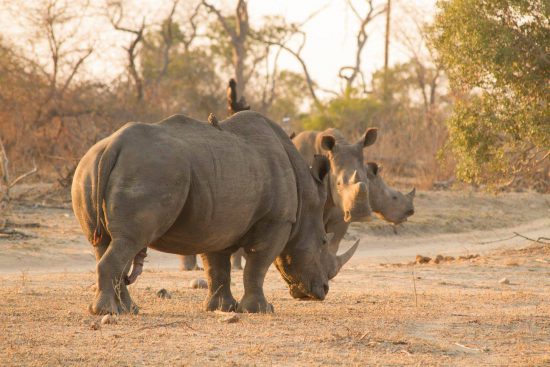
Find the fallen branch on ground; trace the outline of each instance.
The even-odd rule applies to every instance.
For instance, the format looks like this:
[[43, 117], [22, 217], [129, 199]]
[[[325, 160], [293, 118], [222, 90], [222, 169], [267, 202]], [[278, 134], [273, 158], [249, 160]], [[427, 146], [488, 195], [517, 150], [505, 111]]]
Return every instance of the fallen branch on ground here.
[[[515, 235], [530, 241], [543, 244], [550, 244], [550, 238], [542, 237], [538, 237], [536, 240], [525, 236], [516, 232], [513, 232]], [[546, 242], [547, 241], [549, 242]]]
[[190, 326], [186, 321], [180, 320], [181, 321], [177, 321], [166, 323], [156, 324], [152, 325], [148, 325], [125, 333], [117, 334], [113, 335], [113, 337], [118, 338], [123, 337], [121, 336], [132, 334], [141, 331], [149, 329], [157, 328], [162, 327], [166, 327], [178, 324], [182, 324], [188, 328], [194, 331], [196, 331], [196, 329]]
[[36, 236], [23, 232], [19, 231], [9, 228], [0, 228], [0, 237], [7, 237], [18, 236], [24, 238], [31, 238]]
[[489, 241], [483, 242], [478, 242], [478, 244], [486, 244], [504, 241], [512, 239], [518, 237], [520, 237], [533, 242], [544, 244], [550, 244], [550, 238], [544, 237], [539, 237], [536, 239], [530, 238], [516, 232], [513, 232], [514, 235], [510, 237], [506, 238]]

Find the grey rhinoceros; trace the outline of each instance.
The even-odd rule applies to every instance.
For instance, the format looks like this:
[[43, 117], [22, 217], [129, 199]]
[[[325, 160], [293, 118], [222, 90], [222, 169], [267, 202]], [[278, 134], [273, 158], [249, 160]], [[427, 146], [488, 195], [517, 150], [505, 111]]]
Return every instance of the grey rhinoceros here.
[[[413, 201], [415, 190], [408, 194], [404, 195], [386, 185], [378, 173], [378, 166], [373, 162], [364, 167], [363, 148], [374, 143], [377, 136], [377, 130], [373, 128], [368, 129], [360, 140], [354, 144], [350, 144], [338, 129], [331, 128], [324, 131], [304, 131], [295, 136], [292, 140], [303, 157], [311, 164], [316, 154], [326, 154], [329, 160], [331, 168], [328, 180], [328, 193], [327, 202], [324, 209], [324, 219], [326, 231], [334, 233], [330, 246], [330, 251], [335, 254], [351, 222], [364, 221], [367, 217], [355, 214], [358, 208], [361, 208], [360, 213], [370, 213], [370, 209], [384, 219], [395, 224], [405, 221], [407, 217], [414, 213]], [[365, 206], [364, 200], [368, 201], [369, 212], [364, 211]], [[364, 192], [368, 190], [368, 195]]]
[[[125, 284], [134, 280], [135, 271], [128, 277], [131, 262], [134, 267], [141, 265], [147, 247], [180, 255], [201, 254], [208, 278], [209, 289], [205, 305], [206, 310], [236, 310], [242, 312], [273, 312], [263, 293], [263, 282], [269, 267], [273, 262], [295, 298], [324, 299], [328, 291], [328, 282], [352, 255], [357, 245], [340, 257], [329, 252], [322, 216], [327, 194], [323, 180], [331, 168], [325, 157], [315, 156], [310, 169], [283, 130], [257, 112], [239, 112], [215, 127], [181, 115], [176, 115], [155, 124], [129, 123], [110, 136], [97, 143], [84, 155], [75, 172], [72, 188], [73, 209], [84, 232], [94, 247], [97, 264], [97, 288], [95, 298], [89, 308], [93, 314], [138, 312]], [[249, 257], [244, 272], [244, 295], [238, 304], [230, 291], [230, 254], [240, 247], [244, 247]]]
[[368, 162], [365, 168], [369, 182], [369, 199], [371, 207], [374, 213], [382, 219], [386, 221], [397, 225], [408, 220], [406, 219], [414, 214], [414, 199], [416, 191], [414, 187], [409, 193], [404, 194], [392, 188], [386, 184], [380, 175], [382, 169], [376, 162]]

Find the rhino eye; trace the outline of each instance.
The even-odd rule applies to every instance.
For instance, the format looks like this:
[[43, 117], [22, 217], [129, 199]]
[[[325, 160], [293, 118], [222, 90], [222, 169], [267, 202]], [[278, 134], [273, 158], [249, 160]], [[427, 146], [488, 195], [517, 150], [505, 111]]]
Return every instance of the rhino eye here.
[[392, 198], [393, 200], [397, 200], [397, 196], [394, 195]]

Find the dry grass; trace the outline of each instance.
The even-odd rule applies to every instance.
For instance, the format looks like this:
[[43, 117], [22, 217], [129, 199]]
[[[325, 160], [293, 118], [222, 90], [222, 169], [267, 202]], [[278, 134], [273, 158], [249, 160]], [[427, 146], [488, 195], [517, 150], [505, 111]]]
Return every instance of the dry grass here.
[[[131, 290], [135, 300], [142, 308], [139, 316], [121, 316], [116, 325], [102, 325], [98, 331], [89, 327], [100, 318], [86, 314], [86, 305], [92, 299], [93, 273], [23, 274], [4, 275], [0, 279], [0, 336], [0, 365], [273, 365], [494, 365], [542, 365], [550, 362], [550, 305], [548, 301], [550, 268], [534, 259], [550, 256], [549, 246], [539, 246], [513, 255], [521, 256], [522, 264], [511, 268], [501, 265], [511, 255], [500, 253], [467, 263], [417, 266], [415, 270], [419, 306], [415, 304], [410, 268], [388, 268], [358, 262], [345, 269], [332, 285], [326, 302], [302, 302], [291, 299], [276, 271], [271, 270], [266, 281], [268, 298], [273, 301], [276, 311], [274, 315], [243, 315], [237, 324], [218, 323], [219, 315], [202, 311], [201, 304], [206, 291], [185, 288], [189, 280], [201, 273], [147, 271]], [[172, 293], [172, 299], [158, 299], [155, 293], [159, 288], [166, 288]], [[511, 286], [500, 286], [497, 281], [503, 274], [511, 279]], [[236, 297], [243, 294], [238, 280], [234, 286]]]

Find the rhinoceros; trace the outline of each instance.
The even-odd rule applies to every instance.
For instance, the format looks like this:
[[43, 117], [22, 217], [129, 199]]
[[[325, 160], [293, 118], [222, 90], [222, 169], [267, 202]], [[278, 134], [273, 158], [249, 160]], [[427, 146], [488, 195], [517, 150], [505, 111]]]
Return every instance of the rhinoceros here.
[[360, 139], [356, 143], [350, 144], [339, 130], [334, 128], [330, 128], [322, 132], [318, 131], [305, 131], [296, 135], [292, 140], [300, 153], [309, 164], [313, 163], [314, 156], [318, 154], [326, 155], [329, 160], [331, 168], [328, 180], [328, 195], [324, 210], [324, 216], [325, 229], [329, 229], [334, 235], [329, 245], [330, 251], [336, 254], [340, 242], [345, 234], [350, 223], [369, 220], [372, 211], [369, 198], [368, 179], [364, 167], [364, 157], [363, 152], [364, 148], [375, 143], [377, 136], [377, 128], [368, 128]]
[[414, 199], [416, 191], [414, 187], [409, 193], [404, 194], [388, 186], [383, 180], [380, 175], [382, 169], [376, 162], [368, 162], [365, 168], [369, 182], [369, 199], [371, 207], [374, 213], [382, 219], [389, 222], [397, 225], [407, 220], [407, 218], [414, 214]]
[[[332, 253], [336, 253], [340, 243], [346, 232], [351, 222], [361, 221], [365, 218], [352, 215], [348, 215], [349, 207], [354, 207], [358, 197], [367, 198], [371, 210], [385, 220], [397, 224], [403, 222], [406, 218], [414, 213], [413, 202], [415, 190], [408, 194], [404, 195], [386, 185], [378, 173], [378, 166], [374, 163], [370, 163], [365, 167], [363, 161], [363, 148], [373, 143], [376, 139], [376, 129], [368, 129], [359, 142], [350, 145], [338, 129], [328, 129], [322, 132], [316, 131], [305, 131], [297, 135], [292, 140], [304, 158], [311, 163], [315, 154], [327, 154], [331, 166], [331, 170], [328, 181], [329, 188], [327, 202], [324, 211], [325, 230], [334, 233], [329, 246]], [[364, 184], [368, 189], [368, 196], [352, 195], [361, 191], [352, 189], [358, 185], [364, 190]]]
[[[273, 312], [273, 306], [267, 302], [263, 292], [263, 282], [269, 267], [273, 262], [295, 298], [323, 300], [328, 292], [328, 282], [352, 255], [357, 245], [339, 257], [328, 251], [328, 240], [322, 217], [327, 194], [324, 182], [331, 166], [325, 157], [315, 156], [310, 169], [283, 130], [274, 123], [256, 112], [245, 111], [234, 115], [216, 127], [181, 115], [176, 115], [154, 124], [129, 123], [110, 136], [95, 144], [84, 156], [76, 169], [71, 192], [74, 212], [87, 238], [93, 245], [97, 262], [97, 290], [89, 311], [94, 314], [138, 312], [126, 286], [135, 274], [134, 269], [128, 278], [130, 264], [140, 266], [147, 247], [165, 252], [183, 255], [202, 254], [209, 290], [204, 306], [206, 310], [235, 310], [241, 312]], [[244, 272], [244, 295], [238, 304], [230, 291], [230, 254], [240, 247], [244, 247], [249, 257]]]

